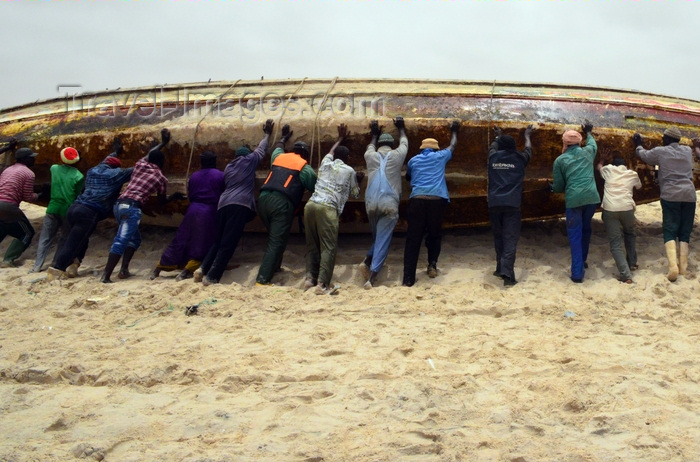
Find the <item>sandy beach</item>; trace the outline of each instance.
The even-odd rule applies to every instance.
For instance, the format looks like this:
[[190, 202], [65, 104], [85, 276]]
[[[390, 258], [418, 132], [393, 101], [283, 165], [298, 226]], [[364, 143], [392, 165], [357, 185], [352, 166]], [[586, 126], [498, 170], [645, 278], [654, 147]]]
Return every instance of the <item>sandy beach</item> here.
[[[226, 272], [220, 285], [205, 287], [190, 280], [176, 282], [172, 272], [150, 282], [148, 276], [175, 230], [143, 226], [143, 245], [132, 262], [133, 278], [107, 285], [97, 282], [116, 228], [113, 220], [100, 223], [77, 279], [46, 281], [46, 272], [29, 274], [36, 250], [38, 234], [17, 269], [0, 269], [0, 461], [382, 461], [700, 461], [700, 285], [697, 277], [700, 236], [697, 226], [691, 239], [690, 274], [671, 284], [667, 279], [658, 202], [637, 208], [639, 265], [633, 285], [620, 284], [599, 214], [595, 216], [586, 282], [574, 285], [569, 279], [569, 250], [563, 221], [524, 225], [516, 263], [517, 286], [507, 289], [492, 274], [496, 263], [489, 229], [445, 232], [437, 279], [426, 278], [423, 247], [416, 287], [401, 288], [404, 235], [396, 234], [377, 288], [365, 291], [357, 267], [369, 245], [369, 235], [341, 235], [334, 281], [342, 286], [335, 297], [302, 292], [305, 244], [301, 235], [293, 235], [273, 287], [253, 286], [267, 236], [246, 233], [231, 262], [240, 266]], [[39, 233], [44, 208], [22, 205]], [[197, 315], [185, 316], [185, 307], [200, 304]], [[9, 237], [0, 246], [3, 253], [9, 244]]]

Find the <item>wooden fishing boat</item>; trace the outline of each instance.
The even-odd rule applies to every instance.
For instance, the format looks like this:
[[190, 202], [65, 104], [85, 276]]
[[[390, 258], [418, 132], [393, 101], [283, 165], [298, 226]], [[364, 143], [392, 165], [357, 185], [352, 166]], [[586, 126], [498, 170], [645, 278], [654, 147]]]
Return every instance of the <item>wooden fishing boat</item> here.
[[[561, 152], [561, 134], [568, 128], [577, 129], [585, 119], [591, 121], [599, 148], [619, 151], [639, 173], [644, 187], [634, 194], [638, 204], [658, 200], [659, 192], [653, 169], [636, 160], [631, 135], [639, 131], [651, 146], [660, 144], [662, 130], [670, 126], [679, 127], [685, 143], [700, 135], [700, 102], [632, 91], [587, 86], [493, 82], [340, 79], [324, 80], [293, 80], [225, 81], [129, 89], [108, 90], [89, 94], [72, 94], [69, 90], [64, 97], [6, 109], [0, 112], [0, 140], [15, 137], [39, 153], [35, 169], [38, 182], [49, 181], [49, 165], [58, 162], [60, 148], [70, 145], [80, 150], [83, 158], [77, 166], [85, 171], [108, 155], [113, 138], [119, 135], [125, 147], [124, 165], [129, 166], [146, 153], [163, 127], [170, 130], [173, 138], [167, 149], [165, 172], [170, 181], [169, 191], [184, 190], [188, 175], [198, 168], [198, 155], [206, 149], [214, 150], [219, 156], [219, 168], [223, 168], [241, 145], [255, 146], [262, 137], [261, 123], [270, 117], [276, 122], [275, 137], [279, 138], [281, 125], [289, 123], [295, 133], [292, 141], [303, 140], [312, 146], [310, 162], [315, 168], [336, 139], [336, 124], [347, 123], [352, 134], [347, 141], [352, 153], [351, 165], [364, 170], [363, 154], [370, 137], [368, 126], [371, 119], [378, 119], [387, 133], [398, 135], [390, 119], [404, 116], [409, 140], [409, 158], [417, 153], [422, 138], [433, 137], [446, 146], [449, 142], [448, 122], [455, 119], [462, 121], [458, 147], [446, 171], [451, 200], [445, 216], [445, 228], [487, 225], [487, 151], [496, 125], [515, 138], [522, 148], [522, 130], [530, 123], [537, 127], [532, 139], [534, 154], [525, 179], [523, 210], [524, 220], [540, 220], [562, 216], [564, 209], [563, 195], [546, 192], [546, 181], [551, 178], [553, 161]], [[362, 199], [348, 202], [341, 220], [341, 232], [367, 232], [365, 206]], [[156, 216], [150, 222], [177, 225], [188, 202], [183, 201], [160, 208], [150, 203], [144, 210]], [[408, 181], [404, 181], [402, 209], [398, 229], [405, 229], [405, 206], [409, 191]], [[261, 184], [270, 166], [266, 159], [257, 174]], [[256, 220], [249, 225], [250, 231], [263, 229]], [[695, 170], [695, 182], [699, 185], [700, 175]]]

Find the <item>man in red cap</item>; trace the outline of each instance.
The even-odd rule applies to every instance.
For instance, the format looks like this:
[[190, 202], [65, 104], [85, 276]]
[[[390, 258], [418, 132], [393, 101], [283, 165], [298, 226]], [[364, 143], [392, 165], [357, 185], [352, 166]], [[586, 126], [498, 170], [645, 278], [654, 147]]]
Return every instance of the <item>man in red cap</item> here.
[[[21, 201], [34, 202], [40, 197], [34, 192], [34, 184], [35, 174], [30, 169], [34, 164], [37, 154], [28, 148], [20, 148], [15, 153], [16, 162], [2, 171], [0, 175], [0, 243], [8, 235], [15, 238], [6, 251], [2, 265], [4, 267], [16, 267], [15, 261], [31, 243], [35, 232], [26, 216], [19, 207]], [[14, 150], [17, 143], [13, 138], [6, 147], [0, 149], [0, 153]]]
[[58, 242], [59, 249], [67, 237], [68, 227], [66, 216], [68, 209], [78, 195], [82, 192], [84, 184], [84, 175], [74, 166], [80, 159], [79, 153], [74, 147], [66, 147], [60, 151], [61, 164], [55, 164], [50, 167], [51, 179], [51, 196], [42, 225], [36, 257], [34, 265], [30, 272], [40, 272], [59, 231], [61, 236]]

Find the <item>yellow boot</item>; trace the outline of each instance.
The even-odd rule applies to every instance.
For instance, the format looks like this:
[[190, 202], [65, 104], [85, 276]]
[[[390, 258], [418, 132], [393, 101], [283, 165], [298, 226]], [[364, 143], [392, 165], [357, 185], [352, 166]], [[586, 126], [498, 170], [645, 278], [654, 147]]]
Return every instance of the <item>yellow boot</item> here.
[[677, 260], [676, 244], [675, 240], [671, 240], [664, 243], [668, 261], [669, 271], [667, 275], [668, 280], [672, 282], [676, 281], [679, 271]]
[[686, 275], [687, 271], [688, 262], [689, 244], [681, 241], [680, 244], [679, 267], [679, 274]]

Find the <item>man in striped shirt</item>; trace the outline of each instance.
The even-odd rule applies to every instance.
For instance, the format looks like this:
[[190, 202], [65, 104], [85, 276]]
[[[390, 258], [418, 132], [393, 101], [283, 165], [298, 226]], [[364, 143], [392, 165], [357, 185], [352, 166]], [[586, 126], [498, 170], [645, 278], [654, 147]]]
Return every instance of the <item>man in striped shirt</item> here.
[[[6, 251], [2, 265], [4, 267], [16, 267], [15, 261], [31, 243], [35, 232], [26, 216], [19, 207], [21, 201], [32, 202], [37, 200], [38, 196], [34, 191], [34, 185], [35, 175], [30, 169], [34, 164], [37, 154], [28, 148], [21, 148], [15, 152], [16, 163], [4, 170], [0, 176], [0, 242], [8, 235], [15, 238]], [[12, 150], [17, 146], [14, 138], [1, 152], [6, 152]]]

